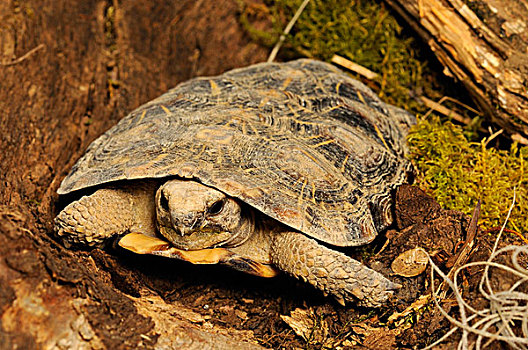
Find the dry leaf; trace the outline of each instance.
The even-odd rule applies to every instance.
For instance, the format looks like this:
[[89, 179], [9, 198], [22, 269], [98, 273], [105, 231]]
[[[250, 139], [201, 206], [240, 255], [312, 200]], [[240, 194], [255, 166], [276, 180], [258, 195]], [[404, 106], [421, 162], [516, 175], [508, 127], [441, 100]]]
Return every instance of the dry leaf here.
[[417, 276], [424, 272], [427, 266], [428, 262], [428, 255], [423, 248], [418, 247], [404, 252], [397, 257], [391, 264], [391, 268], [395, 274], [405, 277], [412, 277]]
[[327, 322], [319, 318], [311, 308], [307, 310], [298, 308], [290, 312], [290, 316], [281, 315], [282, 320], [288, 324], [294, 331], [298, 335], [309, 342], [323, 343], [328, 337], [328, 326]]

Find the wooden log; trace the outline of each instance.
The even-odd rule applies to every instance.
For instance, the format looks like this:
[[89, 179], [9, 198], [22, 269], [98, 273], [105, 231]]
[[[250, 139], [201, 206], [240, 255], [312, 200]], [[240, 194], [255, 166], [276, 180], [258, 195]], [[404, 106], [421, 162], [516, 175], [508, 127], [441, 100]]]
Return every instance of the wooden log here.
[[457, 79], [469, 92], [476, 103], [492, 123], [503, 129], [515, 140], [528, 145], [528, 21], [528, 2], [524, 0], [474, 0], [470, 1], [454, 0], [385, 0], [419, 35], [428, 45], [445, 68], [445, 73]]

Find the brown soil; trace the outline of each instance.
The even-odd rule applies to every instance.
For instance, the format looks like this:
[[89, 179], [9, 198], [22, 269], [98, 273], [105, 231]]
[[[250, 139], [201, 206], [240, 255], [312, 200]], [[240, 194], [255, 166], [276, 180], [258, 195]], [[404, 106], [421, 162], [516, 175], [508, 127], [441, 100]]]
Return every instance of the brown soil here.
[[[237, 67], [265, 60], [268, 50], [251, 42], [237, 22], [237, 1], [108, 1], [7, 0], [0, 3], [0, 76], [1, 135], [0, 140], [0, 175], [3, 180], [0, 189], [0, 348], [78, 348], [82, 346], [97, 348], [260, 348], [297, 348], [331, 346], [381, 348], [422, 346], [446, 331], [449, 324], [433, 311], [424, 313], [419, 324], [398, 335], [392, 327], [381, 326], [394, 311], [401, 311], [426, 292], [426, 275], [410, 278], [390, 277], [403, 285], [389, 306], [377, 311], [359, 309], [351, 305], [343, 308], [311, 287], [286, 276], [269, 279], [261, 279], [214, 266], [197, 266], [155, 257], [139, 257], [120, 250], [71, 251], [66, 249], [52, 236], [52, 219], [65, 203], [56, 193], [59, 183], [91, 141], [136, 107], [162, 93], [179, 82], [194, 76], [215, 74]], [[457, 242], [464, 241], [468, 219], [459, 213], [445, 211], [417, 188], [404, 186], [396, 196], [397, 227], [387, 233], [389, 243], [383, 247], [384, 237], [370, 247], [346, 251], [390, 276], [390, 263], [401, 252], [419, 246], [437, 254], [444, 263], [455, 251]], [[297, 308], [311, 318], [313, 331], [303, 340], [281, 316], [294, 315]], [[489, 236], [483, 235], [479, 255], [486, 256], [491, 246]], [[475, 284], [468, 276], [469, 286]]]

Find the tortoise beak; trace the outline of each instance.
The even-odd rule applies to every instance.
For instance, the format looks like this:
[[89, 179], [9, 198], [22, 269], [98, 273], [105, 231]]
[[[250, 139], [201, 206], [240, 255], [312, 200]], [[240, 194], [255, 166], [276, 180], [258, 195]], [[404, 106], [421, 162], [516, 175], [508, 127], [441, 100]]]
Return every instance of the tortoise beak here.
[[251, 274], [263, 277], [275, 277], [279, 272], [273, 267], [269, 265], [260, 263], [247, 258], [242, 257], [225, 248], [211, 248], [196, 250], [185, 250], [179, 249], [173, 246], [168, 242], [155, 237], [145, 235], [141, 233], [129, 233], [120, 239], [117, 244], [123, 248], [138, 254], [144, 254], [155, 255], [187, 261], [196, 264], [223, 264], [228, 265], [238, 270]]
[[190, 234], [192, 231], [192, 229], [185, 226], [177, 226], [179, 227], [174, 227], [176, 228], [175, 231], [178, 232], [183, 238], [186, 235]]

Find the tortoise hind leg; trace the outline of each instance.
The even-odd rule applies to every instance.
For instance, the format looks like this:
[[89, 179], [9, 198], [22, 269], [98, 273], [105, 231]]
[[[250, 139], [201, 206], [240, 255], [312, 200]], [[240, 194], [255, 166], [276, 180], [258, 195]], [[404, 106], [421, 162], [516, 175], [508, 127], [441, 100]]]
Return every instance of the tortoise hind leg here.
[[327, 248], [319, 244], [314, 240], [295, 232], [283, 232], [276, 235], [273, 240], [271, 250], [272, 261], [278, 268], [306, 281], [327, 294], [332, 294], [341, 305], [354, 300], [361, 305], [371, 307], [378, 307], [390, 297], [395, 289], [399, 289], [399, 285], [390, 281], [381, 274], [368, 268], [359, 262], [339, 252]]
[[155, 202], [154, 198], [157, 185], [153, 181], [131, 186], [126, 186], [100, 189], [91, 194], [71, 203], [60, 212], [55, 219], [55, 232], [67, 246], [74, 244], [81, 244], [94, 247], [103, 245], [107, 239], [134, 230], [150, 235], [155, 235]]

